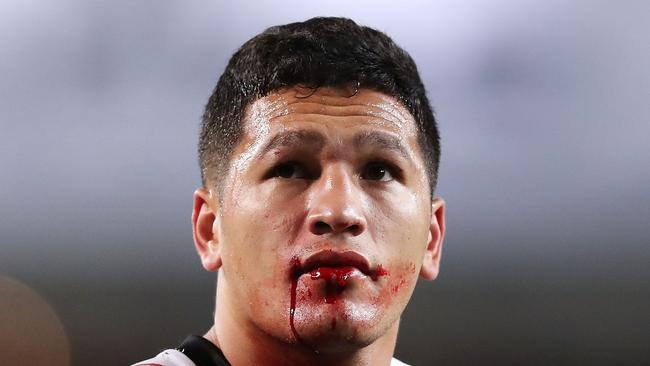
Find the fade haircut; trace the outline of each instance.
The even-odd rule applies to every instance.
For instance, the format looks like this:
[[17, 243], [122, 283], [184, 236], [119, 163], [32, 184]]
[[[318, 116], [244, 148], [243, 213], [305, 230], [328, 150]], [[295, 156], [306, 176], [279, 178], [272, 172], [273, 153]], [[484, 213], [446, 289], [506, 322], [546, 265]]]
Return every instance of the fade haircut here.
[[242, 138], [243, 128], [243, 117], [247, 107], [256, 100], [282, 88], [300, 85], [312, 88], [325, 87], [345, 88], [353, 83], [359, 89], [371, 89], [398, 99], [415, 119], [418, 137], [418, 144], [424, 158], [432, 196], [436, 186], [440, 154], [439, 135], [432, 109], [413, 59], [384, 33], [368, 27], [358, 25], [350, 19], [333, 17], [317, 17], [306, 21], [271, 27], [245, 43], [234, 53], [208, 101], [203, 116], [198, 151], [203, 185], [214, 184], [220, 196], [223, 181], [229, 172], [229, 164], [233, 150]]

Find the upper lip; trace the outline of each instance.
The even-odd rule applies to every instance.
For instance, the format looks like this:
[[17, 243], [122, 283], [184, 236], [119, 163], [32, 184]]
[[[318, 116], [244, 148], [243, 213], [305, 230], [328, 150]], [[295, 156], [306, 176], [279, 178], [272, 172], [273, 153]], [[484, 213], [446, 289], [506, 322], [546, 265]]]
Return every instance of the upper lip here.
[[302, 273], [308, 273], [320, 267], [344, 267], [348, 266], [355, 267], [368, 276], [370, 273], [370, 264], [368, 259], [360, 253], [353, 251], [322, 250], [311, 255], [305, 259], [300, 268]]

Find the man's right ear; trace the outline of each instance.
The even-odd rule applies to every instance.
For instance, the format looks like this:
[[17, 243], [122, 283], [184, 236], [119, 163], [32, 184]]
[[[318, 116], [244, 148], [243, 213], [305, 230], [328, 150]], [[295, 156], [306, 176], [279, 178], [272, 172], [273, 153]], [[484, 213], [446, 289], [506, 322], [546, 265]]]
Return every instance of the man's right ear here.
[[196, 249], [201, 259], [203, 267], [208, 271], [213, 272], [218, 270], [222, 264], [221, 249], [220, 240], [218, 236], [218, 207], [211, 192], [204, 188], [198, 188], [194, 193], [192, 218], [193, 236]]

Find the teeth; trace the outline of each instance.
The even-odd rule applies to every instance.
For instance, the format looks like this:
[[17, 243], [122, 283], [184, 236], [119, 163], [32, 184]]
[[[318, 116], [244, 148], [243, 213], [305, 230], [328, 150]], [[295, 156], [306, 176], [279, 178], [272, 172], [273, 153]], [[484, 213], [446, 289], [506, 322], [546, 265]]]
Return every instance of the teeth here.
[[311, 279], [314, 280], [322, 279], [330, 283], [332, 283], [342, 287], [346, 286], [349, 278], [356, 268], [348, 266], [346, 267], [320, 267], [310, 272]]

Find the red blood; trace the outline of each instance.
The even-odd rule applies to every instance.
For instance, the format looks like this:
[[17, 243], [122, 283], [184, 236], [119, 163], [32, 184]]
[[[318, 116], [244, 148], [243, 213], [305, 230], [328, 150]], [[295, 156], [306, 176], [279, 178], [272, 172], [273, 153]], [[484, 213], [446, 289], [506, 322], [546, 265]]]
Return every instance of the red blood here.
[[402, 286], [406, 283], [406, 280], [402, 277], [400, 277], [400, 280], [398, 284], [394, 285], [392, 289], [393, 293], [397, 293]]
[[291, 298], [290, 303], [290, 327], [294, 336], [299, 343], [303, 343], [298, 334], [295, 328], [294, 322], [294, 318], [296, 305], [296, 297], [298, 277], [299, 275], [300, 262], [299, 258], [294, 256], [291, 261], [292, 269], [291, 287], [290, 294]]
[[333, 317], [332, 320], [331, 324], [331, 328], [333, 331], [336, 327], [336, 323], [337, 321], [335, 317]]
[[343, 291], [337, 289], [333, 291], [329, 290], [327, 290], [325, 297], [325, 303], [330, 304], [335, 304], [338, 298], [338, 295]]
[[345, 267], [338, 267], [334, 268], [330, 267], [320, 267], [310, 272], [311, 278], [313, 280], [322, 279], [326, 281], [326, 289], [325, 302], [328, 304], [335, 304], [339, 295], [347, 284], [350, 276], [355, 269], [355, 267], [347, 266]]
[[376, 281], [379, 277], [386, 276], [390, 273], [380, 264], [376, 269], [371, 275], [371, 278]]
[[334, 268], [328, 267], [321, 267], [311, 271], [310, 275], [312, 280], [323, 279], [329, 283], [335, 284], [341, 287], [345, 287], [350, 276], [354, 270], [354, 267], [348, 266], [346, 267], [338, 267]]

